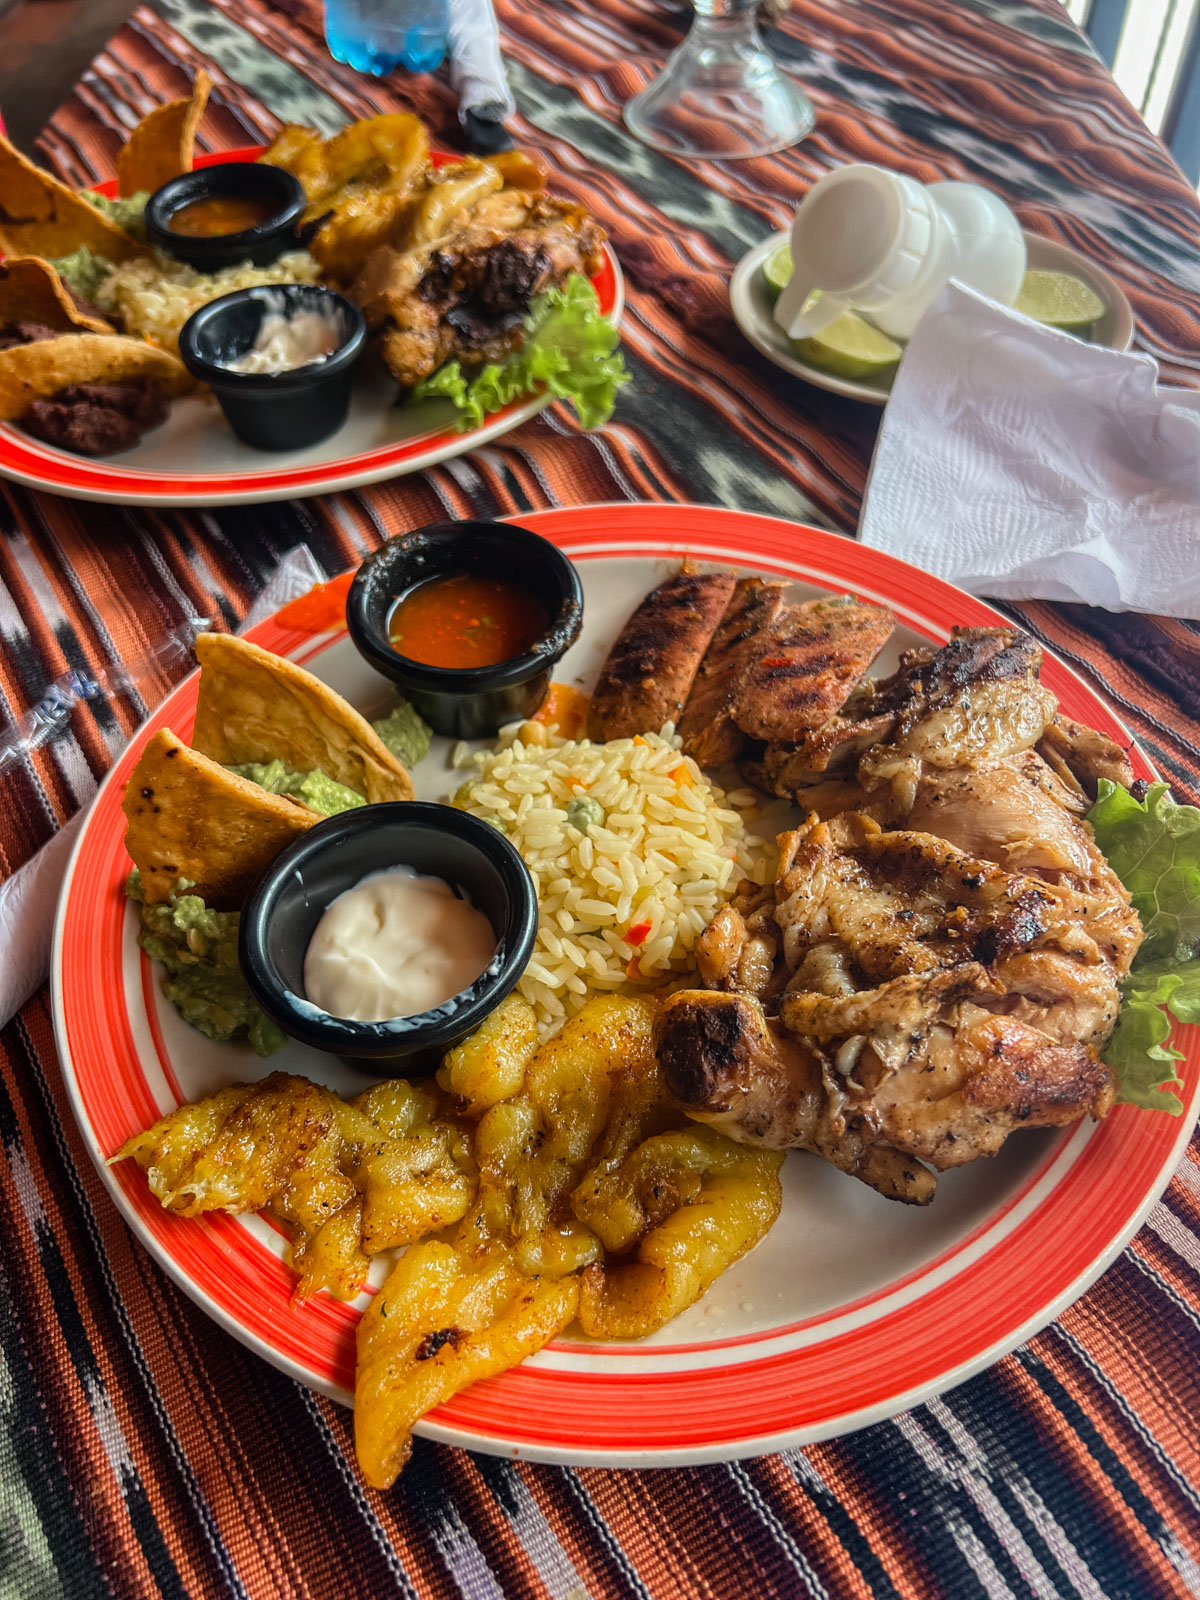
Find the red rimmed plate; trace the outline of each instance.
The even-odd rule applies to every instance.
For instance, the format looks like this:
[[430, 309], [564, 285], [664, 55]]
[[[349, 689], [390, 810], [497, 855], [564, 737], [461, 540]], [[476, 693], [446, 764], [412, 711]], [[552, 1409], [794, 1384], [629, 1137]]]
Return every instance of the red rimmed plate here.
[[[417, 1431], [464, 1447], [560, 1463], [648, 1466], [730, 1459], [831, 1436], [896, 1413], [960, 1381], [1028, 1338], [1084, 1290], [1129, 1240], [1166, 1183], [1186, 1144], [1200, 1094], [1200, 1031], [1178, 1028], [1187, 1105], [1179, 1120], [1118, 1106], [1102, 1124], [1014, 1136], [997, 1157], [942, 1175], [934, 1205], [920, 1211], [890, 1203], [814, 1157], [793, 1153], [784, 1166], [784, 1213], [764, 1243], [717, 1282], [700, 1303], [653, 1338], [624, 1347], [561, 1339], [519, 1369], [475, 1386], [426, 1418]], [[231, 1333], [294, 1377], [338, 1399], [349, 1399], [357, 1307], [322, 1299], [293, 1309], [281, 1235], [258, 1218], [182, 1220], [163, 1213], [134, 1167], [103, 1164], [126, 1137], [185, 1099], [283, 1066], [352, 1093], [366, 1082], [350, 1069], [297, 1046], [263, 1064], [244, 1046], [215, 1046], [188, 1029], [160, 997], [124, 901], [122, 788], [149, 734], [165, 724], [188, 736], [196, 699], [195, 678], [181, 685], [145, 726], [109, 775], [81, 831], [60, 902], [52, 977], [58, 1043], [72, 1101], [91, 1154], [124, 1217], [167, 1272]], [[588, 683], [632, 606], [680, 555], [792, 578], [800, 593], [851, 592], [892, 604], [902, 621], [889, 655], [919, 640], [945, 641], [954, 625], [1004, 622], [989, 606], [906, 564], [834, 535], [780, 520], [712, 508], [624, 504], [533, 513], [519, 519], [567, 550], [580, 567], [586, 597], [585, 632], [559, 673]], [[249, 637], [308, 666], [368, 711], [387, 700], [388, 689], [360, 660], [341, 631], [314, 636], [277, 617], [261, 624]], [[1062, 663], [1048, 656], [1042, 675], [1067, 715], [1123, 738], [1124, 730], [1106, 705]], [[440, 798], [453, 782], [437, 747], [417, 770], [418, 798]]]
[[[0, 476], [67, 496], [108, 503], [206, 506], [290, 499], [354, 488], [433, 466], [509, 432], [545, 408], [553, 397], [543, 394], [510, 404], [467, 433], [455, 433], [450, 405], [441, 400], [397, 408], [395, 384], [381, 375], [357, 381], [348, 420], [335, 435], [305, 450], [277, 455], [254, 450], [234, 437], [213, 403], [193, 395], [174, 402], [167, 423], [149, 433], [135, 449], [107, 458], [91, 460], [37, 441], [12, 424], [0, 423]], [[623, 279], [615, 256], [606, 244], [601, 270], [592, 280], [603, 315], [618, 323], [624, 304]], [[257, 158], [264, 147], [254, 146], [197, 157], [197, 167]], [[100, 193], [113, 196], [117, 186], [114, 180], [96, 186]], [[438, 165], [459, 159], [436, 151], [432, 160]]]

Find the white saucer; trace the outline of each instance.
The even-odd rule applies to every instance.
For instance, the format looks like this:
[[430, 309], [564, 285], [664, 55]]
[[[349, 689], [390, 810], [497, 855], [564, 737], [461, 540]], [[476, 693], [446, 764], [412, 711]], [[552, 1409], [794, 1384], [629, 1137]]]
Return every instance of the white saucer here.
[[[786, 335], [773, 318], [773, 301], [760, 269], [767, 257], [781, 245], [789, 243], [790, 231], [772, 234], [740, 259], [730, 282], [730, 301], [734, 317], [742, 333], [759, 351], [780, 368], [820, 388], [873, 405], [886, 405], [895, 370], [879, 378], [847, 379], [821, 371], [796, 356]], [[1087, 283], [1105, 304], [1105, 311], [1091, 331], [1090, 342], [1118, 350], [1128, 349], [1133, 337], [1132, 310], [1123, 291], [1108, 273], [1070, 247], [1025, 231], [1028, 269], [1069, 272]]]

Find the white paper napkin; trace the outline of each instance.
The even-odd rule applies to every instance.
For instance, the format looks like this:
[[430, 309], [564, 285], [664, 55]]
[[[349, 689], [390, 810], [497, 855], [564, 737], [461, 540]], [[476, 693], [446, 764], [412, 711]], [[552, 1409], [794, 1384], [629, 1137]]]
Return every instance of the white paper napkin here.
[[[0, 886], [0, 1026], [5, 1026], [47, 978], [55, 914], [60, 889], [83, 812], [70, 819], [61, 830]], [[249, 612], [240, 632], [324, 580], [325, 575], [305, 544], [284, 555]]]
[[898, 555], [974, 593], [1012, 599], [1040, 598], [1081, 601], [1108, 608], [1200, 618], [1200, 393], [1157, 385], [1157, 365], [1147, 356], [1114, 352], [1035, 324], [957, 284], [948, 285], [930, 308], [905, 352], [886, 408], [868, 483], [859, 532], [863, 543]]

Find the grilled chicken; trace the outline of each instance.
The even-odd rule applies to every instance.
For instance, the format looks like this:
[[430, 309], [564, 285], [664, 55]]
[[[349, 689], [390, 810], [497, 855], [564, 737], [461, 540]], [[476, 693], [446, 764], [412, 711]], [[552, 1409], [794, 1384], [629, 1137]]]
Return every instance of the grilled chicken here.
[[673, 995], [659, 1018], [659, 1051], [672, 1088], [693, 1115], [746, 1142], [809, 1148], [893, 1198], [927, 1202], [939, 1171], [997, 1151], [1015, 1127], [1063, 1125], [1108, 1111], [1117, 1093], [1114, 1076], [1099, 1058], [1120, 1013], [1120, 989], [1143, 936], [1129, 896], [1098, 849], [1084, 816], [1099, 777], [1130, 778], [1120, 746], [1055, 716], [1056, 704], [1037, 679], [1041, 651], [1013, 630], [963, 630], [941, 651], [910, 652], [890, 681], [858, 688], [840, 714], [812, 733], [768, 748], [756, 770], [809, 808], [806, 825], [783, 837], [774, 893], [747, 887], [717, 914], [696, 947], [706, 991]]
[[659, 730], [665, 722], [677, 722], [687, 700], [700, 663], [734, 591], [735, 579], [729, 574], [692, 572], [685, 569], [667, 579], [647, 595], [619, 634], [605, 662], [592, 697], [587, 730], [594, 741], [624, 738]]
[[[941, 1170], [996, 1151], [1015, 1126], [1064, 1125], [1089, 1112], [1102, 1116], [1115, 1098], [1115, 1080], [1098, 1057], [1119, 1015], [1119, 988], [1141, 940], [1140, 925], [1126, 893], [1098, 852], [1087, 825], [1010, 766], [994, 772], [956, 772], [921, 790], [910, 821], [935, 821], [960, 842], [912, 828], [888, 829], [858, 812], [817, 820], [783, 837], [773, 913], [757, 890], [719, 912], [697, 948], [703, 980], [728, 991], [704, 997], [716, 1010], [697, 1022], [695, 994], [672, 997], [660, 1020], [661, 1055], [671, 1088], [694, 1114], [749, 1142], [788, 1143], [815, 1151], [894, 1197], [913, 1199], [910, 1182], [896, 1179], [916, 1160]], [[903, 1159], [883, 1163], [884, 1146]]]
[[848, 813], [827, 823], [815, 821], [782, 838], [775, 916], [782, 933], [782, 955], [790, 975], [786, 990], [829, 992], [816, 978], [814, 951], [823, 971], [831, 957], [837, 958], [857, 989], [871, 988], [892, 979], [975, 962], [987, 965], [1056, 937], [1096, 961], [1095, 941], [1070, 923], [1085, 918], [1092, 907], [1073, 890], [1003, 869], [985, 859], [971, 856], [936, 836], [904, 830], [887, 831], [859, 813]]
[[936, 771], [921, 781], [904, 825], [915, 831], [934, 834], [963, 850], [1015, 871], [1071, 872], [1085, 877], [1108, 869], [1088, 830], [1080, 827], [1074, 798], [1032, 751], [990, 768], [967, 768]]
[[696, 952], [698, 969], [705, 984], [711, 989], [729, 989], [762, 997], [774, 992], [783, 984], [778, 969], [781, 935], [775, 916], [775, 893], [773, 888], [755, 886], [739, 892], [730, 902], [720, 908], [697, 942]]
[[770, 631], [784, 606], [784, 583], [752, 578], [738, 581], [725, 613], [704, 656], [678, 726], [684, 750], [702, 766], [715, 767], [737, 760], [746, 745], [746, 737], [733, 720], [732, 708], [756, 660], [769, 649]]
[[667, 1081], [693, 1118], [713, 1126], [737, 1141], [777, 1149], [799, 1146], [813, 1151], [891, 1199], [923, 1205], [932, 1198], [937, 1179], [918, 1162], [877, 1139], [861, 1118], [851, 1126], [828, 1091], [829, 1063], [821, 1053], [768, 1020], [759, 1002], [750, 996], [683, 990], [668, 998], [656, 1022], [655, 1041]]
[[735, 698], [731, 713], [737, 726], [751, 739], [798, 741], [836, 715], [890, 637], [896, 621], [893, 611], [848, 599], [812, 600], [784, 608], [769, 632], [767, 647], [753, 662]]
[[[954, 970], [901, 977], [882, 987], [823, 1007], [785, 999], [783, 1019], [770, 1020], [754, 996], [683, 990], [667, 999], [655, 1027], [658, 1052], [668, 1084], [692, 1116], [747, 1144], [808, 1149], [892, 1199], [924, 1205], [934, 1197], [937, 1172], [995, 1153], [1015, 1128], [1066, 1125], [1089, 1113], [1102, 1117], [1116, 1099], [1114, 1074], [1085, 1044], [1060, 1042], [1020, 1019], [992, 1012], [974, 1000], [999, 988], [977, 964]], [[830, 1029], [866, 1029], [841, 1036]]]

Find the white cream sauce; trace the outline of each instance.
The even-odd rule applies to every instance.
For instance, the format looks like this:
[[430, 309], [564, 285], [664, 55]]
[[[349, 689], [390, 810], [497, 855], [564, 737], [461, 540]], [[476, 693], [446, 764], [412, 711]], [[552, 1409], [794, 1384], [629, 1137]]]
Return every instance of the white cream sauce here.
[[304, 966], [305, 998], [334, 1017], [370, 1021], [418, 1015], [461, 993], [486, 969], [496, 952], [497, 938], [489, 920], [442, 879], [421, 875], [406, 865], [370, 874], [331, 903], [319, 921], [308, 946]]
[[311, 363], [325, 360], [339, 348], [340, 338], [336, 321], [315, 311], [301, 311], [291, 317], [272, 311], [263, 317], [253, 346], [237, 359], [226, 363], [229, 370], [245, 373], [277, 373], [292, 370]]

